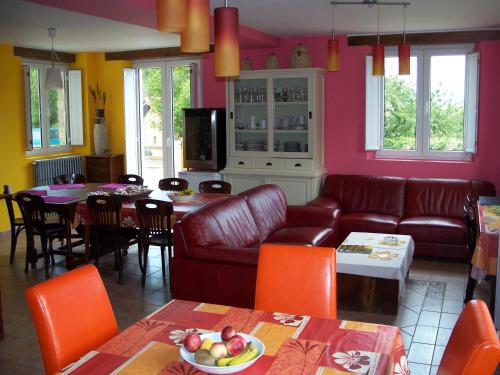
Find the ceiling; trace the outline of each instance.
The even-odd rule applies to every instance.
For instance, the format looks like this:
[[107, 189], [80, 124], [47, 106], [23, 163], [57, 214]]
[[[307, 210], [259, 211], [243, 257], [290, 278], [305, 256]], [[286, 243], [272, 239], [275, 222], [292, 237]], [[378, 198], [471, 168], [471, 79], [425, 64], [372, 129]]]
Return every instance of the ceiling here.
[[[48, 49], [50, 45], [47, 28], [56, 26], [58, 33], [55, 42], [56, 49], [66, 51], [114, 51], [179, 46], [179, 35], [154, 31], [155, 17], [155, 0], [28, 0], [1, 0], [0, 5], [0, 42], [19, 46]], [[240, 23], [263, 32], [280, 37], [326, 35], [331, 31], [332, 17], [330, 0], [231, 0], [228, 5], [239, 7]], [[487, 29], [500, 29], [500, 0], [410, 0], [411, 4], [406, 10], [406, 25], [409, 32], [424, 31]], [[377, 29], [377, 7], [343, 5], [335, 7], [335, 29], [338, 34], [360, 34], [375, 33]], [[382, 6], [381, 10], [380, 33], [400, 32], [402, 27], [402, 6]], [[211, 10], [224, 4], [223, 0], [210, 0]]]

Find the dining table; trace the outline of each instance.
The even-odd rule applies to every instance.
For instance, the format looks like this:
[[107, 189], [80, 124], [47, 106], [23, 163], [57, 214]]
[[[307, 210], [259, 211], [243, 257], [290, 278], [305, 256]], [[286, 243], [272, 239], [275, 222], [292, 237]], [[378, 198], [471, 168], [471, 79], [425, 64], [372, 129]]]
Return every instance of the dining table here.
[[201, 334], [220, 331], [226, 326], [232, 326], [238, 332], [249, 334], [261, 340], [265, 346], [264, 354], [253, 364], [239, 374], [349, 374], [398, 375], [409, 374], [407, 359], [398, 327], [345, 320], [330, 319], [279, 312], [257, 310], [181, 300], [173, 300], [118, 334], [102, 345], [86, 354], [79, 360], [62, 370], [62, 374], [179, 374], [203, 374], [181, 358], [180, 351], [185, 335], [194, 332]]

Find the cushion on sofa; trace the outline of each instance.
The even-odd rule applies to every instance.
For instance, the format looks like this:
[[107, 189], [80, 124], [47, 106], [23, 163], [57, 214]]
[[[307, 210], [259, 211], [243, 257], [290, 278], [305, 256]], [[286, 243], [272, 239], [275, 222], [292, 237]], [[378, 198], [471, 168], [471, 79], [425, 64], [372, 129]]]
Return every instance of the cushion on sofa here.
[[182, 229], [184, 240], [189, 250], [190, 247], [204, 247], [216, 245], [220, 246], [239, 247], [253, 247], [258, 245], [261, 241], [257, 226], [249, 209], [245, 201], [239, 197], [232, 197], [222, 201], [216, 202], [191, 213], [186, 214], [179, 224]]
[[212, 262], [221, 262], [236, 263], [256, 266], [258, 262], [259, 247], [249, 247], [237, 248], [233, 247], [229, 248], [220, 246], [211, 246], [209, 247], [191, 247], [188, 249], [190, 258], [200, 260], [204, 260]]
[[350, 232], [363, 232], [386, 233], [390, 234], [393, 233], [397, 233], [397, 229], [400, 218], [395, 216], [373, 213], [357, 212], [344, 214], [340, 216], [339, 231], [340, 240], [342, 241]]
[[287, 204], [286, 198], [282, 190], [276, 185], [267, 184], [265, 185], [261, 185], [243, 192], [238, 195], [245, 200], [255, 221], [262, 240], [263, 241], [272, 233], [285, 226], [286, 222]]
[[424, 216], [420, 216], [418, 217], [412, 217], [401, 219], [398, 230], [400, 234], [411, 235], [415, 242], [441, 243], [458, 245], [462, 245], [466, 243], [466, 232], [463, 220], [453, 218]]
[[290, 244], [320, 246], [324, 243], [329, 241], [330, 237], [334, 235], [333, 228], [309, 227], [304, 226], [299, 229], [293, 227], [280, 229], [272, 233], [265, 241], [267, 243], [288, 243]]

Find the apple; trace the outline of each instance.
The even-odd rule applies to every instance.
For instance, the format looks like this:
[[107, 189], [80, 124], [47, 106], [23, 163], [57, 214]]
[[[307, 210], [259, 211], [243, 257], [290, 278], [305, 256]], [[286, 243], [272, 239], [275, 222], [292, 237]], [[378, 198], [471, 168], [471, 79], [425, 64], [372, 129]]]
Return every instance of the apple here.
[[221, 342], [213, 343], [210, 349], [210, 355], [216, 359], [218, 359], [223, 358], [227, 356], [227, 349], [225, 344]]
[[183, 342], [184, 346], [186, 350], [192, 353], [196, 352], [201, 346], [201, 339], [199, 334], [195, 333], [189, 333], [184, 337]]
[[225, 326], [221, 332], [221, 337], [223, 341], [228, 341], [234, 336], [238, 333], [237, 332], [232, 326]]
[[244, 339], [240, 336], [238, 335], [234, 335], [226, 344], [227, 351], [230, 355], [234, 356], [238, 355], [244, 350], [246, 343]]

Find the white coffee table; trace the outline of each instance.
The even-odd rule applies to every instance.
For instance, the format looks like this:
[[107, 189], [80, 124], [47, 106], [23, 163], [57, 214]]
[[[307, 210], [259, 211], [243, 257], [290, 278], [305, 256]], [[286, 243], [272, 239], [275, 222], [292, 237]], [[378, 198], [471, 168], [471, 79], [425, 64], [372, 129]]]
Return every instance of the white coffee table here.
[[[373, 233], [352, 232], [339, 247], [336, 255], [337, 273], [337, 295], [340, 309], [393, 314], [397, 314], [399, 298], [403, 296], [405, 289], [405, 280], [412, 261], [414, 250], [414, 242], [411, 236]], [[341, 245], [355, 245], [372, 247], [371, 254], [340, 252]], [[388, 237], [394, 237], [391, 244]]]

